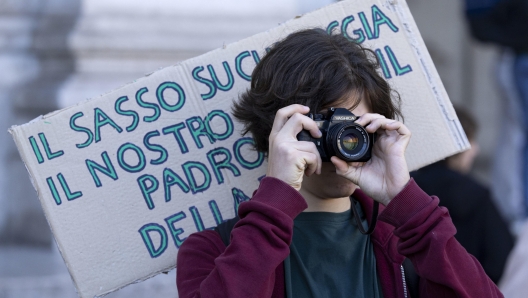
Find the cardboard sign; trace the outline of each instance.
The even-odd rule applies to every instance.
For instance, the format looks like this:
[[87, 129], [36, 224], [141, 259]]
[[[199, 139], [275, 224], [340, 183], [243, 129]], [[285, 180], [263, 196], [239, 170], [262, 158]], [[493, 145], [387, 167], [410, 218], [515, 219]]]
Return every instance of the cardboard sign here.
[[283, 24], [279, 27], [156, 72], [104, 95], [46, 115], [10, 130], [29, 172], [62, 255], [81, 297], [92, 297], [105, 294], [135, 282], [174, 268], [178, 249], [189, 234], [211, 228], [234, 215], [239, 203], [249, 199], [265, 172], [266, 162], [263, 154], [251, 150], [252, 138], [240, 135], [241, 126], [230, 114], [232, 102], [249, 87], [252, 70], [272, 44], [298, 29], [319, 27], [338, 32], [375, 50], [381, 61], [381, 73], [402, 96], [405, 122], [413, 134], [407, 153], [408, 168], [415, 169], [466, 149], [469, 145], [405, 2], [401, 0], [395, 1], [351, 0], [337, 3]]

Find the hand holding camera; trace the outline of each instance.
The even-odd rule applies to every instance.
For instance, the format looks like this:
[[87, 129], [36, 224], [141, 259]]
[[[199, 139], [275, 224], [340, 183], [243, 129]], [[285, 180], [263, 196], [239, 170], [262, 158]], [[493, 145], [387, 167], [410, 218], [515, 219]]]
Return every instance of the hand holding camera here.
[[317, 138], [322, 136], [317, 124], [311, 119], [305, 116], [309, 111], [309, 107], [295, 104], [283, 108], [277, 111], [269, 138], [268, 166], [266, 176], [270, 177], [274, 177], [283, 181], [299, 191], [305, 173], [308, 177], [314, 173], [320, 174], [322, 163], [321, 158], [314, 143], [306, 142], [299, 142], [296, 137], [298, 133], [305, 129], [312, 137]]
[[[382, 115], [369, 113], [358, 117], [345, 108], [330, 108], [326, 116], [319, 114], [308, 114], [309, 118], [314, 120], [322, 134], [322, 138], [315, 138], [307, 131], [301, 131], [297, 137], [298, 141], [307, 141], [315, 144], [323, 162], [332, 161], [336, 167], [336, 173], [350, 180], [377, 201], [385, 205], [400, 192], [410, 179], [405, 159], [404, 153], [410, 138], [410, 131], [400, 122], [386, 118]], [[379, 141], [375, 140], [379, 135]]]
[[330, 161], [335, 165], [337, 174], [341, 175], [354, 183], [375, 200], [385, 205], [398, 193], [400, 192], [410, 179], [404, 154], [410, 138], [410, 132], [401, 122], [385, 118], [383, 115], [367, 113], [358, 118], [346, 109], [340, 108], [330, 109], [327, 115], [308, 115], [309, 108], [301, 105], [291, 105], [279, 110], [276, 115], [269, 140], [269, 152], [267, 176], [281, 179], [296, 189], [300, 190], [304, 173], [309, 176], [315, 173], [320, 174], [322, 161]]
[[330, 159], [336, 167], [336, 173], [348, 179], [360, 187], [370, 197], [384, 205], [386, 205], [404, 188], [410, 179], [410, 177], [405, 157], [405, 151], [411, 137], [411, 133], [407, 127], [402, 123], [396, 120], [388, 119], [381, 115], [368, 113], [363, 115], [356, 120], [356, 124], [363, 126], [368, 133], [377, 133], [376, 142], [372, 149], [372, 158], [367, 162], [346, 162], [334, 156]]

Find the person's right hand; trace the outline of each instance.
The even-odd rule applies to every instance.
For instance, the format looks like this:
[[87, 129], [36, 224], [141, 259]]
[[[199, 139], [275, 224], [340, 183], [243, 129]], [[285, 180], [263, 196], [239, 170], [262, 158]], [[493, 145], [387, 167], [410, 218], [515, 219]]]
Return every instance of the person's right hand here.
[[308, 130], [314, 138], [318, 138], [322, 136], [321, 132], [314, 121], [305, 115], [309, 112], [309, 107], [297, 104], [293, 104], [277, 111], [269, 138], [268, 166], [266, 176], [278, 178], [291, 186], [297, 190], [300, 190], [304, 173], [309, 176], [315, 173], [320, 174], [322, 163], [320, 156], [314, 143], [310, 142], [297, 140], [297, 134], [303, 130]]

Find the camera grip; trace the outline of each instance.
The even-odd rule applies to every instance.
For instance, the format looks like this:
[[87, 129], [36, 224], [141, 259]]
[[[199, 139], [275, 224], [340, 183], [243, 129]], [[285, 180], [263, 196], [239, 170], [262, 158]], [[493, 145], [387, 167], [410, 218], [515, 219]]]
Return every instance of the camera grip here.
[[302, 130], [297, 136], [297, 140], [300, 141], [306, 141], [310, 142], [313, 141], [313, 138], [308, 130]]

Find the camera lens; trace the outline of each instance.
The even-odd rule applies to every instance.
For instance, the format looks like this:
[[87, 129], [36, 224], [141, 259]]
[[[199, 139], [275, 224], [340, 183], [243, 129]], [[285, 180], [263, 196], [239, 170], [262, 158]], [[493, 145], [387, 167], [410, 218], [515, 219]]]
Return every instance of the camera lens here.
[[351, 159], [355, 159], [362, 155], [362, 151], [367, 143], [367, 133], [363, 133], [364, 129], [357, 125], [354, 124], [343, 127], [338, 133], [336, 137], [337, 149], [337, 155], [341, 154], [344, 158]]
[[369, 151], [369, 136], [366, 130], [361, 126], [352, 122], [344, 122], [336, 125], [331, 128], [327, 136], [327, 144], [331, 146], [332, 151], [331, 155], [335, 155], [341, 159], [349, 162], [362, 159]]
[[342, 138], [342, 142], [343, 146], [345, 149], [351, 151], [358, 147], [359, 140], [357, 136], [351, 133], [348, 134]]

